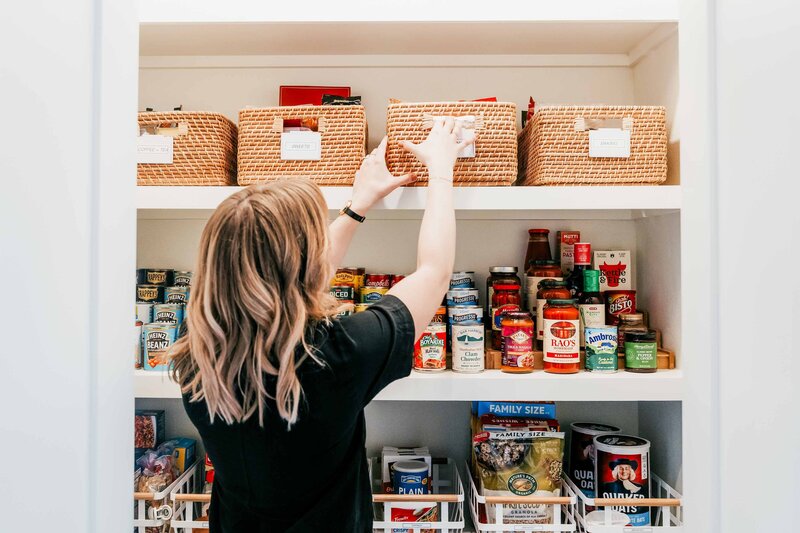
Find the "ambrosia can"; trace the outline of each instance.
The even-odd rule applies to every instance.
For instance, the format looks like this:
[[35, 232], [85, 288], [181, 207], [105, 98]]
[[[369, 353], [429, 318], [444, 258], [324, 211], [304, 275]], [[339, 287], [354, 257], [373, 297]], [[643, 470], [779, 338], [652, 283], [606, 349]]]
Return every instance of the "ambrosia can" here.
[[164, 295], [165, 289], [163, 286], [151, 285], [137, 285], [136, 292], [136, 298], [138, 303], [160, 303], [164, 301]]
[[168, 286], [174, 284], [174, 271], [170, 269], [161, 269], [143, 268], [137, 270], [137, 284], [142, 285], [151, 285]]
[[569, 464], [569, 477], [582, 492], [589, 498], [595, 498], [595, 485], [594, 481], [595, 469], [594, 463], [595, 459], [594, 437], [599, 435], [620, 433], [621, 429], [615, 426], [583, 422], [576, 422], [571, 424], [571, 434]]
[[152, 371], [165, 370], [169, 369], [169, 362], [167, 358], [168, 351], [177, 338], [177, 325], [170, 323], [161, 323], [156, 322], [142, 326], [142, 338], [144, 361], [144, 369]]
[[475, 289], [475, 275], [474, 271], [462, 271], [460, 272], [454, 272], [451, 277], [449, 288], [452, 290], [461, 288], [466, 289]]
[[188, 303], [190, 292], [190, 288], [187, 286], [174, 286], [170, 287], [166, 287], [164, 294], [164, 303], [177, 303], [184, 304]]
[[[594, 438], [596, 492], [598, 498], [636, 499], [646, 499], [650, 497], [650, 483], [649, 460], [650, 442], [640, 437], [625, 435], [612, 434], [598, 436]], [[613, 506], [612, 509], [627, 514], [632, 527], [650, 526], [650, 507], [640, 506], [624, 505], [622, 506]]]
[[452, 289], [446, 292], [446, 301], [447, 307], [460, 306], [479, 306], [479, 291], [476, 289]]
[[191, 286], [191, 284], [193, 273], [190, 271], [185, 271], [176, 270], [174, 273], [174, 286]]
[[588, 326], [584, 328], [585, 340], [585, 369], [589, 371], [603, 373], [613, 373], [617, 371], [618, 365], [618, 351], [617, 330], [617, 326]]
[[166, 303], [164, 304], [157, 304], [153, 306], [153, 322], [170, 323], [177, 324], [179, 327], [182, 323], [184, 318], [184, 304], [179, 304]]
[[446, 327], [444, 322], [432, 322], [427, 327], [422, 336], [416, 341], [414, 349], [414, 369], [418, 371], [442, 371], [446, 369]]
[[366, 274], [365, 276], [364, 287], [369, 287], [384, 288], [388, 289], [391, 285], [392, 276], [389, 274]]

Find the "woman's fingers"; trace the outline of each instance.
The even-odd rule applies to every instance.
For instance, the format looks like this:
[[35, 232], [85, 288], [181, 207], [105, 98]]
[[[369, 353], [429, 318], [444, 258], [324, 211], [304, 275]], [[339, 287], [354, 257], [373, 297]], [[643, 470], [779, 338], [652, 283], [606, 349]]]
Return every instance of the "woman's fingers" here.
[[419, 149], [420, 145], [418, 145], [409, 141], [400, 141], [401, 145], [405, 150], [418, 157], [419, 155]]
[[459, 152], [464, 148], [475, 143], [475, 136], [470, 136], [470, 137], [457, 144], [457, 147]]
[[415, 182], [417, 178], [415, 174], [411, 173], [403, 175], [394, 177], [396, 183], [396, 187], [404, 186]]
[[380, 143], [373, 151], [380, 159], [385, 159], [388, 137], [385, 135]]
[[444, 121], [444, 129], [446, 133], [452, 133], [454, 129], [455, 123], [455, 121], [453, 117], [446, 117]]

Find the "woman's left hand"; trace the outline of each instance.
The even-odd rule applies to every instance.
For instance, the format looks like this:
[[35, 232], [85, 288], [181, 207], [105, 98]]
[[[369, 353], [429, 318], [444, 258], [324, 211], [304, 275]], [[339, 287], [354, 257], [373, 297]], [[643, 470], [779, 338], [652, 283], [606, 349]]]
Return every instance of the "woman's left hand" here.
[[385, 136], [379, 146], [372, 151], [365, 159], [355, 176], [351, 209], [362, 216], [376, 203], [397, 188], [414, 182], [416, 178], [412, 173], [400, 176], [393, 176], [388, 170], [385, 159], [387, 139]]

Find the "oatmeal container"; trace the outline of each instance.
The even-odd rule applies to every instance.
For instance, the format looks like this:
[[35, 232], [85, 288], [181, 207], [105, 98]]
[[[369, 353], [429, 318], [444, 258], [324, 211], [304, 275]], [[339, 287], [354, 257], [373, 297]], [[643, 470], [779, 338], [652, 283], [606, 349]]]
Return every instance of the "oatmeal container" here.
[[[631, 499], [650, 499], [650, 481], [649, 460], [650, 442], [640, 437], [615, 434], [607, 434], [594, 437], [595, 461], [596, 498]], [[612, 510], [624, 513], [628, 516], [630, 527], [650, 527], [650, 508], [645, 506], [621, 505], [611, 507]]]
[[595, 469], [595, 458], [594, 437], [599, 435], [620, 433], [621, 429], [615, 426], [583, 422], [576, 422], [571, 424], [571, 431], [569, 465], [569, 477], [582, 492], [589, 498], [595, 498], [595, 485], [594, 481]]

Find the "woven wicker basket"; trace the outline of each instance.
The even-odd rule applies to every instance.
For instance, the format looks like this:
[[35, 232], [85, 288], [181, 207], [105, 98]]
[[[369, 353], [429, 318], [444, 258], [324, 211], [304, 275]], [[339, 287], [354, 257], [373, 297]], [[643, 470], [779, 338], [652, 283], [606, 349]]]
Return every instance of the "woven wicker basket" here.
[[490, 102], [442, 102], [438, 103], [391, 103], [388, 108], [387, 119], [387, 133], [388, 137], [387, 164], [393, 175], [415, 173], [418, 179], [415, 185], [426, 185], [428, 176], [426, 167], [398, 144], [401, 140], [422, 143], [429, 133], [425, 126], [430, 117], [445, 116], [457, 117], [474, 116], [483, 123], [476, 129], [475, 158], [458, 158], [454, 170], [454, 184], [462, 186], [480, 186], [511, 185], [517, 179], [517, 150], [516, 105], [512, 103]]
[[[309, 178], [321, 186], [350, 186], [365, 156], [366, 134], [366, 118], [363, 106], [293, 106], [241, 110], [239, 116], [239, 126], [240, 130], [238, 158], [239, 171], [238, 180], [241, 185], [267, 182], [293, 176]], [[281, 160], [281, 137], [284, 119], [318, 118], [318, 130], [321, 134], [321, 159], [317, 161], [295, 160]]]
[[[556, 106], [540, 108], [519, 135], [520, 170], [520, 185], [651, 185], [663, 183], [667, 177], [667, 137], [665, 108], [654, 106]], [[594, 122], [601, 125], [614, 120], [630, 130], [630, 158], [589, 158], [589, 134], [588, 125]]]
[[187, 186], [236, 185], [236, 165], [237, 129], [234, 123], [221, 114], [206, 112], [143, 112], [138, 115], [139, 127], [161, 134], [168, 132], [173, 136], [173, 164], [137, 164], [137, 185], [156, 186], [165, 186], [170, 185]]

